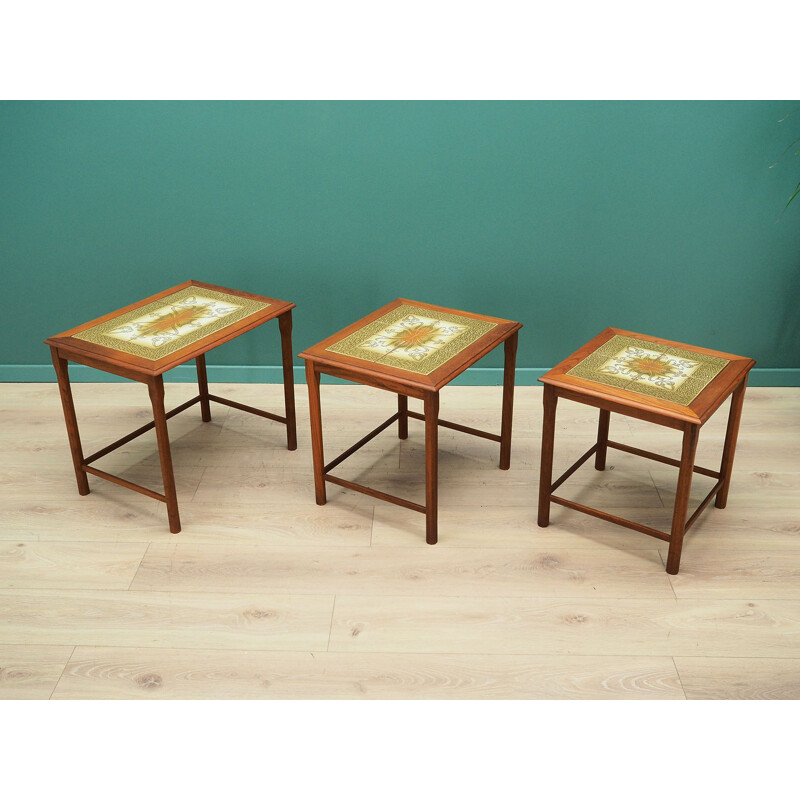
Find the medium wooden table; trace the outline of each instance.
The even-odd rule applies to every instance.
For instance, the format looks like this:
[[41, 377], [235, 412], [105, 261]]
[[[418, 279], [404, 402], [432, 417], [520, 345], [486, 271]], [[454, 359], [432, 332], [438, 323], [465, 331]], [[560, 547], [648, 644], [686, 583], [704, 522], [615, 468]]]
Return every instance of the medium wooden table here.
[[[326, 504], [326, 481], [426, 514], [426, 543], [435, 544], [438, 538], [438, 427], [443, 426], [500, 443], [500, 469], [509, 469], [510, 461], [515, 359], [520, 323], [404, 299], [397, 299], [300, 354], [305, 359], [309, 394], [314, 478], [317, 505]], [[333, 476], [331, 470], [397, 420], [399, 439], [407, 439], [409, 418], [425, 421], [426, 497], [423, 505]], [[323, 453], [323, 433], [320, 398], [320, 376], [324, 373], [358, 383], [391, 391], [398, 395], [398, 411], [338, 457], [325, 464]], [[439, 419], [439, 391], [457, 376], [503, 342], [505, 354], [501, 431], [499, 435]], [[424, 415], [408, 410], [408, 396], [423, 400]]]
[[[297, 448], [291, 337], [292, 323], [291, 311], [296, 304], [195, 281], [188, 281], [179, 285], [48, 339], [57, 376], [79, 494], [89, 494], [88, 474], [100, 477], [166, 503], [171, 533], [178, 533], [181, 527], [166, 420], [200, 402], [202, 421], [211, 420], [210, 400], [283, 423], [287, 426], [287, 444], [289, 451]], [[204, 353], [278, 317], [282, 351], [285, 417], [235, 402], [209, 393]], [[68, 371], [70, 361], [144, 383], [148, 386], [154, 420], [88, 457], [83, 455]], [[93, 462], [154, 427], [156, 432], [164, 490], [162, 494], [90, 466]], [[196, 361], [199, 395], [169, 411], [165, 412], [163, 373], [192, 359]]]
[[[608, 328], [539, 379], [544, 385], [544, 414], [541, 460], [538, 525], [548, 527], [551, 501], [669, 542], [667, 573], [678, 574], [684, 535], [714, 498], [716, 507], [722, 509], [726, 506], [742, 407], [749, 370], [757, 363], [751, 359], [612, 328]], [[604, 471], [608, 447], [678, 467], [679, 473], [670, 534], [554, 495], [555, 490], [594, 454], [596, 469]], [[559, 397], [600, 408], [597, 442], [554, 483], [552, 475], [556, 406]], [[677, 460], [607, 439], [611, 411], [681, 431], [683, 436], [681, 460]], [[730, 394], [732, 398], [720, 469], [716, 471], [695, 466], [695, 456], [700, 429]], [[687, 521], [688, 506], [692, 477], [694, 472], [716, 479], [716, 484]]]

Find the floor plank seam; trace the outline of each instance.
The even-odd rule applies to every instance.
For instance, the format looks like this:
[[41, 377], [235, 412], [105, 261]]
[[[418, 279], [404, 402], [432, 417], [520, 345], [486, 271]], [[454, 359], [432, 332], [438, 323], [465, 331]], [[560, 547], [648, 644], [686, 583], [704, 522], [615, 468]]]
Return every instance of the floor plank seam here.
[[63, 678], [77, 648], [77, 644], [71, 648], [73, 649], [66, 660], [58, 679], [57, 679], [49, 696], [47, 700], [52, 700], [55, 693], [57, 689], [59, 684]]
[[663, 509], [668, 507], [667, 506], [664, 501], [664, 499], [660, 491], [653, 475], [652, 470], [648, 469], [647, 472], [649, 476]]
[[194, 502], [194, 501], [204, 478], [207, 467], [201, 467], [202, 471], [199, 479], [196, 485], [191, 497], [188, 502]]
[[675, 671], [681, 691], [684, 695], [684, 699], [689, 700], [688, 696], [685, 689], [677, 664], [675, 658], [674, 654], [671, 658]]
[[333, 631], [333, 627], [335, 616], [335, 611], [337, 595], [334, 595], [332, 605], [331, 612], [331, 616], [329, 624], [329, 629], [328, 640], [326, 646], [326, 652], [330, 652], [330, 644]]
[[141, 569], [143, 563], [150, 549], [151, 544], [148, 543], [141, 558], [137, 567], [133, 574], [128, 586], [124, 591], [126, 592], [130, 592], [138, 574]]
[[369, 547], [372, 548], [373, 546], [373, 541], [375, 525], [375, 517], [376, 507], [374, 504], [372, 507], [370, 523], [370, 534]]

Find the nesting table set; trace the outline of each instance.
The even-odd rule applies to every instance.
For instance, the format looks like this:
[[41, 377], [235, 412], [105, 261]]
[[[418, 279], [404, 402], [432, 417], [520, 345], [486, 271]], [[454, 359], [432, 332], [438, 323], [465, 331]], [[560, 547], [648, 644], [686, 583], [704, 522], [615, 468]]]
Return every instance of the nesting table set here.
[[[684, 534], [713, 499], [718, 509], [726, 505], [745, 388], [754, 360], [634, 333], [608, 328], [539, 379], [544, 385], [544, 415], [539, 492], [538, 526], [548, 526], [551, 502], [669, 541], [667, 573], [678, 573]], [[293, 303], [194, 281], [190, 281], [48, 339], [56, 372], [79, 494], [89, 494], [88, 475], [100, 477], [166, 503], [171, 532], [181, 529], [166, 420], [199, 402], [204, 423], [211, 419], [210, 402], [221, 403], [286, 425], [288, 450], [297, 448], [291, 337]], [[520, 323], [399, 298], [300, 354], [306, 363], [316, 504], [326, 504], [326, 483], [336, 484], [426, 515], [426, 542], [434, 545], [438, 539], [438, 428], [445, 427], [500, 443], [499, 468], [510, 468], [515, 363]], [[669, 534], [553, 494], [592, 455], [596, 469], [604, 470], [609, 447], [678, 467], [678, 485]], [[284, 412], [281, 416], [208, 393], [205, 353], [277, 317], [279, 326], [283, 367]], [[69, 361], [147, 384], [154, 420], [87, 457], [83, 454], [68, 372]], [[396, 421], [399, 439], [407, 439], [409, 418], [425, 424], [425, 505], [331, 475], [334, 468]], [[320, 378], [323, 373], [397, 394], [397, 412], [326, 465], [324, 457]], [[502, 343], [505, 357], [500, 433], [482, 431], [439, 418], [439, 391]], [[598, 434], [595, 444], [555, 482], [552, 477], [556, 405], [559, 397], [599, 408]], [[160, 493], [90, 466], [96, 460], [155, 427], [164, 491]], [[608, 439], [610, 412], [641, 419], [682, 432], [682, 453], [679, 461]], [[732, 398], [720, 469], [712, 470], [694, 465], [700, 429], [731, 394]], [[170, 411], [165, 411], [163, 373], [194, 359], [197, 371], [198, 395]], [[687, 506], [694, 472], [716, 479], [715, 485], [689, 518]], [[408, 397], [422, 399], [424, 414], [408, 410]]]

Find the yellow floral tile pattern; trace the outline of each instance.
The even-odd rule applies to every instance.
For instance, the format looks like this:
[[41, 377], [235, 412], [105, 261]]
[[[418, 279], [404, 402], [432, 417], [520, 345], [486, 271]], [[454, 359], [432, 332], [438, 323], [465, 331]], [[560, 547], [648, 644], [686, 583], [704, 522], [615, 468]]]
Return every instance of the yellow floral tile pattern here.
[[620, 335], [616, 335], [566, 373], [574, 376], [688, 406], [730, 361], [682, 348], [674, 347]]
[[152, 360], [160, 359], [265, 308], [271, 304], [200, 287], [188, 287], [158, 300], [75, 334], [75, 338]]
[[403, 304], [341, 340], [328, 347], [328, 351], [425, 375], [430, 374], [496, 326], [497, 324], [459, 315]]

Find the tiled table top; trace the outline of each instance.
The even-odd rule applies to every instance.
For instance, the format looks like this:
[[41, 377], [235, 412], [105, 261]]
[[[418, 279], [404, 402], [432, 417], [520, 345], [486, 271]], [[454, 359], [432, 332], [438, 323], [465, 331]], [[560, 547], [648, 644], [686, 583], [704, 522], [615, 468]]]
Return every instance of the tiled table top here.
[[188, 287], [88, 328], [74, 335], [76, 339], [90, 342], [151, 360], [157, 360], [272, 305], [245, 297], [238, 297], [228, 293], [199, 287]]
[[291, 303], [196, 281], [189, 281], [49, 338], [46, 343], [74, 356], [74, 360], [93, 358], [92, 367], [104, 363], [131, 368], [146, 374], [159, 374], [215, 347], [293, 308]]
[[522, 326], [515, 322], [399, 298], [305, 351], [301, 356], [322, 364], [329, 363], [338, 367], [369, 373], [376, 373], [438, 389]]
[[704, 422], [727, 396], [732, 388], [755, 363], [752, 359], [623, 330], [608, 328], [540, 378], [542, 382], [580, 393], [613, 400], [623, 405], [655, 410], [666, 416], [693, 422]]
[[689, 405], [729, 362], [729, 360], [691, 350], [648, 341], [630, 336], [615, 335], [566, 373], [599, 383], [616, 387], [685, 405]]

